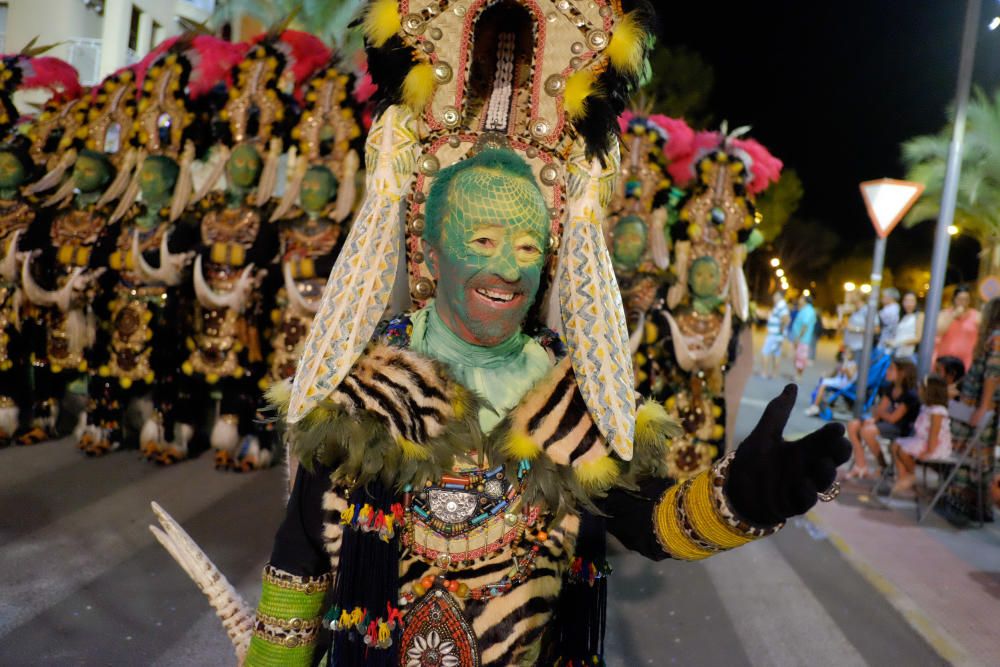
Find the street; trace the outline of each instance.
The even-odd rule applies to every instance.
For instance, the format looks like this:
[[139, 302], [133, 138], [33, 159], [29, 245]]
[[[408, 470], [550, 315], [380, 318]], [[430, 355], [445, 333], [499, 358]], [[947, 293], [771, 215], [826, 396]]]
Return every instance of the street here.
[[[282, 511], [284, 472], [279, 468], [248, 475], [216, 473], [208, 456], [166, 469], [143, 463], [133, 451], [88, 461], [66, 440], [0, 451], [0, 564], [0, 665], [232, 665], [233, 653], [218, 621], [201, 594], [151, 536], [146, 526], [154, 520], [148, 502], [156, 499], [189, 531], [248, 601], [254, 602], [259, 594], [259, 575]], [[679, 664], [690, 665], [938, 665], [947, 663], [873, 584], [849, 563], [819, 525], [800, 517], [772, 538], [700, 563], [653, 562], [617, 551], [610, 583], [607, 663], [614, 667]], [[748, 386], [737, 423], [738, 439], [751, 430], [769, 398], [779, 392], [784, 382], [753, 377]], [[797, 438], [820, 423], [801, 414], [809, 391], [804, 389], [785, 435]], [[832, 348], [827, 343], [806, 379], [807, 386], [832, 364]]]

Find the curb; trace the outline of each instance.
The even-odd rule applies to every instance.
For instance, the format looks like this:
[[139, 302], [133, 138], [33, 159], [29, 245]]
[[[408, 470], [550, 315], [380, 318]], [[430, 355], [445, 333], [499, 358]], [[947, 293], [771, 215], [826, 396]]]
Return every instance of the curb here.
[[942, 659], [953, 665], [978, 665], [961, 645], [922, 611], [920, 607], [905, 593], [856, 554], [847, 542], [833, 531], [818, 515], [814, 510], [805, 515], [806, 519], [823, 530], [830, 542], [857, 572], [875, 588], [904, 618], [907, 622], [934, 650]]

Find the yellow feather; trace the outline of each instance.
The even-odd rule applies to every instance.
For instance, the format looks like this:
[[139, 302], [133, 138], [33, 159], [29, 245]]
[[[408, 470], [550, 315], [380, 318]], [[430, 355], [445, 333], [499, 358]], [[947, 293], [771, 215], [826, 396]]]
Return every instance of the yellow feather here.
[[504, 448], [505, 452], [514, 459], [521, 459], [534, 460], [541, 451], [541, 447], [537, 443], [524, 433], [518, 432], [512, 432], [509, 436]]
[[640, 74], [643, 66], [643, 60], [644, 42], [648, 37], [635, 19], [633, 11], [624, 16], [623, 20], [616, 26], [606, 50], [613, 67], [622, 72], [634, 75]]
[[365, 36], [374, 47], [380, 48], [392, 37], [401, 31], [401, 19], [399, 14], [397, 0], [375, 0], [366, 11], [362, 26]]
[[573, 468], [579, 482], [589, 491], [604, 491], [611, 487], [618, 479], [620, 472], [618, 465], [610, 456], [605, 455], [595, 459], [580, 463]]
[[570, 119], [574, 120], [584, 115], [585, 111], [585, 101], [587, 97], [594, 93], [595, 75], [589, 70], [584, 69], [577, 72], [567, 78], [563, 101], [565, 110]]
[[429, 460], [430, 454], [426, 448], [421, 445], [403, 437], [397, 437], [397, 443], [402, 451], [404, 458], [412, 460]]
[[272, 384], [264, 394], [269, 404], [277, 407], [282, 415], [286, 415], [291, 395], [291, 380], [285, 380]]
[[637, 410], [636, 419], [635, 442], [638, 449], [653, 448], [665, 445], [667, 439], [680, 435], [681, 430], [661, 404], [653, 401], [646, 401]]
[[436, 85], [432, 64], [422, 63], [414, 66], [407, 75], [404, 81], [402, 94], [403, 100], [411, 109], [417, 112], [422, 111], [434, 94]]

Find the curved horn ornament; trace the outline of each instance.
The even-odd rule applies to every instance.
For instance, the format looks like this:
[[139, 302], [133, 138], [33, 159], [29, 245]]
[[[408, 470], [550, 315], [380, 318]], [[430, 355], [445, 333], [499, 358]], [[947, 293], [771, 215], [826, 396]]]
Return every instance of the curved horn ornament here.
[[303, 297], [291, 273], [291, 264], [286, 261], [282, 263], [282, 271], [285, 289], [290, 301], [294, 307], [311, 316], [318, 312], [320, 306], [320, 302], [311, 303]]
[[205, 595], [219, 617], [234, 647], [239, 665], [243, 663], [253, 631], [254, 615], [248, 605], [204, 552], [173, 518], [157, 502], [152, 502], [151, 506], [160, 526], [149, 525], [150, 531]]
[[183, 270], [194, 253], [181, 253], [173, 254], [168, 251], [168, 235], [164, 233], [161, 239], [159, 250], [160, 254], [160, 267], [153, 267], [147, 262], [139, 249], [138, 232], [133, 235], [131, 247], [132, 258], [136, 269], [146, 282], [171, 286], [175, 286], [181, 284], [183, 277]]
[[202, 264], [202, 258], [200, 254], [195, 260], [193, 277], [196, 296], [199, 302], [205, 307], [220, 309], [231, 309], [241, 313], [244, 309], [252, 286], [254, 265], [250, 264], [246, 267], [231, 290], [222, 294], [215, 292], [204, 278]]
[[20, 234], [20, 230], [14, 230], [12, 237], [8, 243], [8, 249], [2, 261], [0, 261], [0, 275], [5, 281], [13, 283], [16, 279], [18, 271], [17, 247]]
[[84, 271], [84, 267], [76, 267], [60, 290], [48, 290], [43, 288], [36, 283], [31, 272], [31, 256], [28, 255], [21, 267], [21, 279], [25, 294], [30, 302], [36, 305], [48, 307], [57, 307], [64, 312], [68, 311], [74, 288], [78, 286], [79, 278]]

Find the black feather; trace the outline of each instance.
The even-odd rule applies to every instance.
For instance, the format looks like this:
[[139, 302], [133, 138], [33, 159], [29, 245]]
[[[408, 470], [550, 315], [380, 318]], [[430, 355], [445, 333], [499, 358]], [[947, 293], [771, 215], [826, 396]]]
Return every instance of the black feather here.
[[370, 99], [374, 105], [375, 116], [381, 115], [388, 107], [400, 103], [402, 99], [402, 87], [406, 76], [414, 64], [413, 53], [403, 42], [399, 36], [392, 36], [381, 48], [367, 47], [368, 70], [377, 89]]

